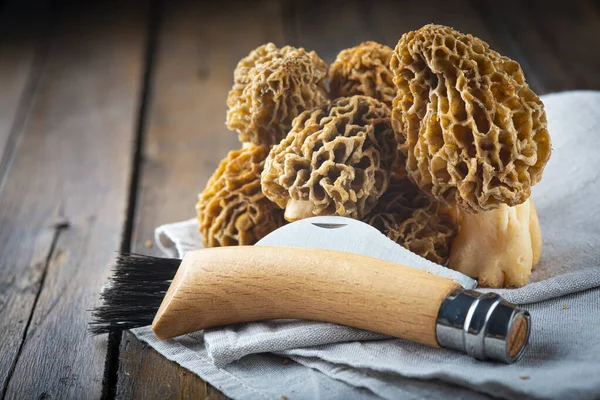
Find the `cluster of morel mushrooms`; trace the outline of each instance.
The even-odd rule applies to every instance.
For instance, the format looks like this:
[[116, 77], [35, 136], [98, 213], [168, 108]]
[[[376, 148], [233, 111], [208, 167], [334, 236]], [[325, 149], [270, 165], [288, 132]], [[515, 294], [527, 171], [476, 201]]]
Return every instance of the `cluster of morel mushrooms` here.
[[250, 245], [287, 222], [313, 216], [335, 215], [364, 220], [402, 246], [430, 260], [465, 273], [488, 287], [517, 287], [525, 285], [541, 254], [541, 235], [535, 207], [529, 198], [531, 187], [539, 181], [552, 151], [543, 104], [525, 81], [520, 64], [491, 50], [486, 42], [444, 26], [429, 25], [403, 35], [395, 49], [370, 41], [340, 52], [330, 67], [315, 52], [289, 46], [279, 48], [271, 43], [260, 46], [239, 62], [234, 73], [234, 85], [228, 96], [227, 127], [238, 132], [242, 149], [231, 151], [220, 164], [197, 201], [199, 228], [206, 246]]

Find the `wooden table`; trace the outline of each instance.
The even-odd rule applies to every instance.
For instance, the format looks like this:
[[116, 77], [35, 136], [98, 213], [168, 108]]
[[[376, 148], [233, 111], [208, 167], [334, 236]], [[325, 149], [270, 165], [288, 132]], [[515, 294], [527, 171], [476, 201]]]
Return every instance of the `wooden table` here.
[[240, 146], [236, 135], [225, 128], [226, 99], [236, 62], [253, 48], [268, 41], [314, 49], [329, 63], [338, 51], [368, 39], [394, 46], [401, 34], [431, 21], [450, 25], [485, 39], [494, 49], [521, 62], [529, 83], [538, 94], [571, 89], [600, 89], [600, 7], [598, 2], [509, 1], [501, 4], [473, 1], [384, 2], [356, 1], [323, 4], [319, 2], [265, 0], [249, 2], [99, 2], [93, 5], [46, 3], [5, 4], [0, 17], [0, 388], [2, 398], [221, 398], [217, 390], [149, 348], [129, 333], [109, 337], [90, 337], [86, 331], [91, 309], [98, 303], [98, 294], [113, 264], [116, 249], [158, 254], [151, 242], [156, 225], [193, 217], [195, 199], [221, 158], [230, 150]]

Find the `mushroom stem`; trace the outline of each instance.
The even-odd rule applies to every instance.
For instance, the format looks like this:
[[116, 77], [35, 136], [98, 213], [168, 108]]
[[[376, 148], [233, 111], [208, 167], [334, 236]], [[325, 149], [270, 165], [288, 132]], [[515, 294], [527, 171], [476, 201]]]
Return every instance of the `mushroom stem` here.
[[525, 203], [512, 207], [501, 205], [498, 209], [476, 214], [460, 212], [459, 217], [459, 231], [452, 244], [449, 260], [449, 267], [477, 279], [482, 286], [497, 287], [520, 287], [525, 285], [541, 253], [541, 235], [538, 218], [532, 202], [529, 198]]
[[537, 211], [535, 206], [532, 200], [527, 200], [530, 205], [530, 219], [529, 224], [531, 239], [533, 260], [532, 269], [536, 269], [535, 268], [541, 256], [542, 248], [542, 236]]
[[286, 205], [284, 217], [287, 221], [291, 222], [302, 219], [314, 216], [312, 211], [313, 205], [309, 200], [302, 200], [290, 199]]

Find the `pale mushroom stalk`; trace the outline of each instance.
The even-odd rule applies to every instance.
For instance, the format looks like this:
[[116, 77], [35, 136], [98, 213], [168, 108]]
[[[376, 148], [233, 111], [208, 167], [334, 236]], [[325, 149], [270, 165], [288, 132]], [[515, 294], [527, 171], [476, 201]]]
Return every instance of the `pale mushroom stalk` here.
[[496, 209], [482, 213], [474, 214], [463, 212], [459, 212], [459, 231], [452, 244], [449, 260], [449, 267], [477, 279], [480, 285], [490, 287], [520, 287], [525, 285], [540, 257], [542, 244], [540, 228], [536, 210], [532, 200], [528, 198], [526, 202], [514, 207], [503, 205]]

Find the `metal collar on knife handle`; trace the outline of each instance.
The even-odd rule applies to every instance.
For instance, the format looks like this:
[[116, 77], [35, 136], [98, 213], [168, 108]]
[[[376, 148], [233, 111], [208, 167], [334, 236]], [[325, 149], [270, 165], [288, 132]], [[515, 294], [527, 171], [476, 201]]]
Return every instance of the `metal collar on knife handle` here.
[[531, 329], [531, 325], [529, 313], [508, 302], [496, 293], [480, 293], [475, 291], [458, 289], [454, 291], [442, 302], [439, 312], [436, 325], [436, 336], [440, 346], [457, 350], [464, 352], [477, 359], [484, 360], [489, 359], [509, 363], [515, 362], [523, 355], [529, 339]]

